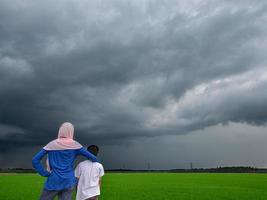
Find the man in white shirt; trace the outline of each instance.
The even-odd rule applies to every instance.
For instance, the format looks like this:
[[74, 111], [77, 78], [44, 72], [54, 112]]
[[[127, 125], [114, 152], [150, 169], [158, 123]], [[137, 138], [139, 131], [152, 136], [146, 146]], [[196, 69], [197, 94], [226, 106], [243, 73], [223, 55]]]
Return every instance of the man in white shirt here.
[[[76, 200], [98, 200], [98, 197], [100, 194], [101, 178], [104, 174], [104, 170], [103, 165], [97, 162], [92, 162], [88, 160], [82, 162], [76, 167], [75, 172], [75, 176], [79, 179], [77, 189]], [[88, 151], [96, 156], [98, 156], [97, 155], [99, 151], [99, 147], [95, 145], [92, 145], [87, 148]]]

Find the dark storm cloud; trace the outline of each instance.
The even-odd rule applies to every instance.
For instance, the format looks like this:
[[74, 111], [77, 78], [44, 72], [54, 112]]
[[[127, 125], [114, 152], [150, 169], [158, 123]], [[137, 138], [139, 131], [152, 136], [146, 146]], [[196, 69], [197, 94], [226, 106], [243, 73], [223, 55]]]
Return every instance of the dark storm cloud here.
[[55, 137], [58, 126], [64, 121], [74, 122], [78, 138], [84, 140], [89, 139], [104, 144], [117, 143], [121, 140], [127, 141], [134, 137], [149, 137], [172, 134], [183, 134], [221, 123], [238, 122], [262, 125], [266, 123], [267, 117], [266, 104], [267, 100], [266, 91], [266, 36], [267, 4], [263, 1], [128, 1], [13, 1], [1, 1], [0, 8], [0, 150], [5, 151], [10, 145], [25, 146], [42, 145]]

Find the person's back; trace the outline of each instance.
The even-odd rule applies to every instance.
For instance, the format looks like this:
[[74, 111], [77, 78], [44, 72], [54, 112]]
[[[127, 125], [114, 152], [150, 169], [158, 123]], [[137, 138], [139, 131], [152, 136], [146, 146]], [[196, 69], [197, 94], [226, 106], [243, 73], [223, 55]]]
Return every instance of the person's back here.
[[[39, 151], [32, 159], [32, 165], [41, 176], [47, 177], [40, 199], [41, 200], [52, 200], [56, 196], [58, 196], [59, 200], [71, 200], [72, 191], [77, 182], [74, 173], [73, 164], [75, 159], [78, 155], [82, 155], [95, 162], [97, 162], [97, 158], [89, 152], [84, 148], [77, 141], [73, 140], [74, 130], [74, 126], [70, 123], [66, 122], [61, 125], [59, 129], [58, 138], [50, 142]], [[48, 155], [47, 165], [47, 169], [44, 168], [41, 163], [42, 158], [46, 155]]]
[[[80, 179], [79, 180], [77, 188], [76, 200], [85, 200], [89, 199], [96, 200], [100, 194], [101, 177], [104, 175], [104, 169], [102, 165], [102, 164], [90, 161], [91, 160], [87, 160], [82, 162], [76, 167], [75, 172], [75, 176]], [[92, 154], [96, 155], [98, 154], [93, 151], [92, 150], [93, 148], [97, 148], [97, 153], [99, 148], [95, 145], [91, 145], [88, 149]], [[91, 151], [90, 150], [91, 147]]]
[[75, 179], [73, 167], [76, 156], [79, 155], [81, 150], [77, 150], [69, 150], [51, 151], [47, 151], [48, 153], [48, 161], [49, 169], [51, 174], [50, 175], [47, 179], [45, 185], [48, 190], [60, 190], [64, 188], [69, 188], [76, 184], [76, 179]]

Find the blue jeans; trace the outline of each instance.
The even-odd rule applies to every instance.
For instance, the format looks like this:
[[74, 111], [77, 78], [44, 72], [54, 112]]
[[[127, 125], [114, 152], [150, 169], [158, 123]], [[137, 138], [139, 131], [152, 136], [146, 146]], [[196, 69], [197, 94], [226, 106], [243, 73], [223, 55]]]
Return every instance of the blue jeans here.
[[59, 200], [71, 200], [72, 196], [72, 193], [74, 189], [74, 187], [66, 189], [64, 189], [59, 191], [53, 190], [52, 191], [50, 190], [43, 189], [42, 193], [40, 197], [40, 200], [53, 200], [57, 195]]

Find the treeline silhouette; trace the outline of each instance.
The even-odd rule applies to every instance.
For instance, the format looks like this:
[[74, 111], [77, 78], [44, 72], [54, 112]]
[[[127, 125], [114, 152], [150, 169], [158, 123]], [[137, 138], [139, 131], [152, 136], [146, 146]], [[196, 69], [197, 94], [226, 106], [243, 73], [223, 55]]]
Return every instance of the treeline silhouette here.
[[[107, 169], [104, 171], [109, 172], [127, 173], [132, 172], [130, 173], [139, 172], [152, 172], [181, 173], [267, 173], [267, 169], [265, 168], [259, 168], [247, 166], [232, 166], [228, 167], [224, 167], [208, 168], [204, 168], [184, 169], [179, 169], [161, 170], [151, 169], [143, 170], [123, 169]], [[0, 173], [35, 173], [37, 172], [33, 169], [15, 168], [0, 169]]]
[[0, 167], [0, 173], [35, 173], [37, 172], [33, 169], [18, 168], [9, 168], [1, 169]]

